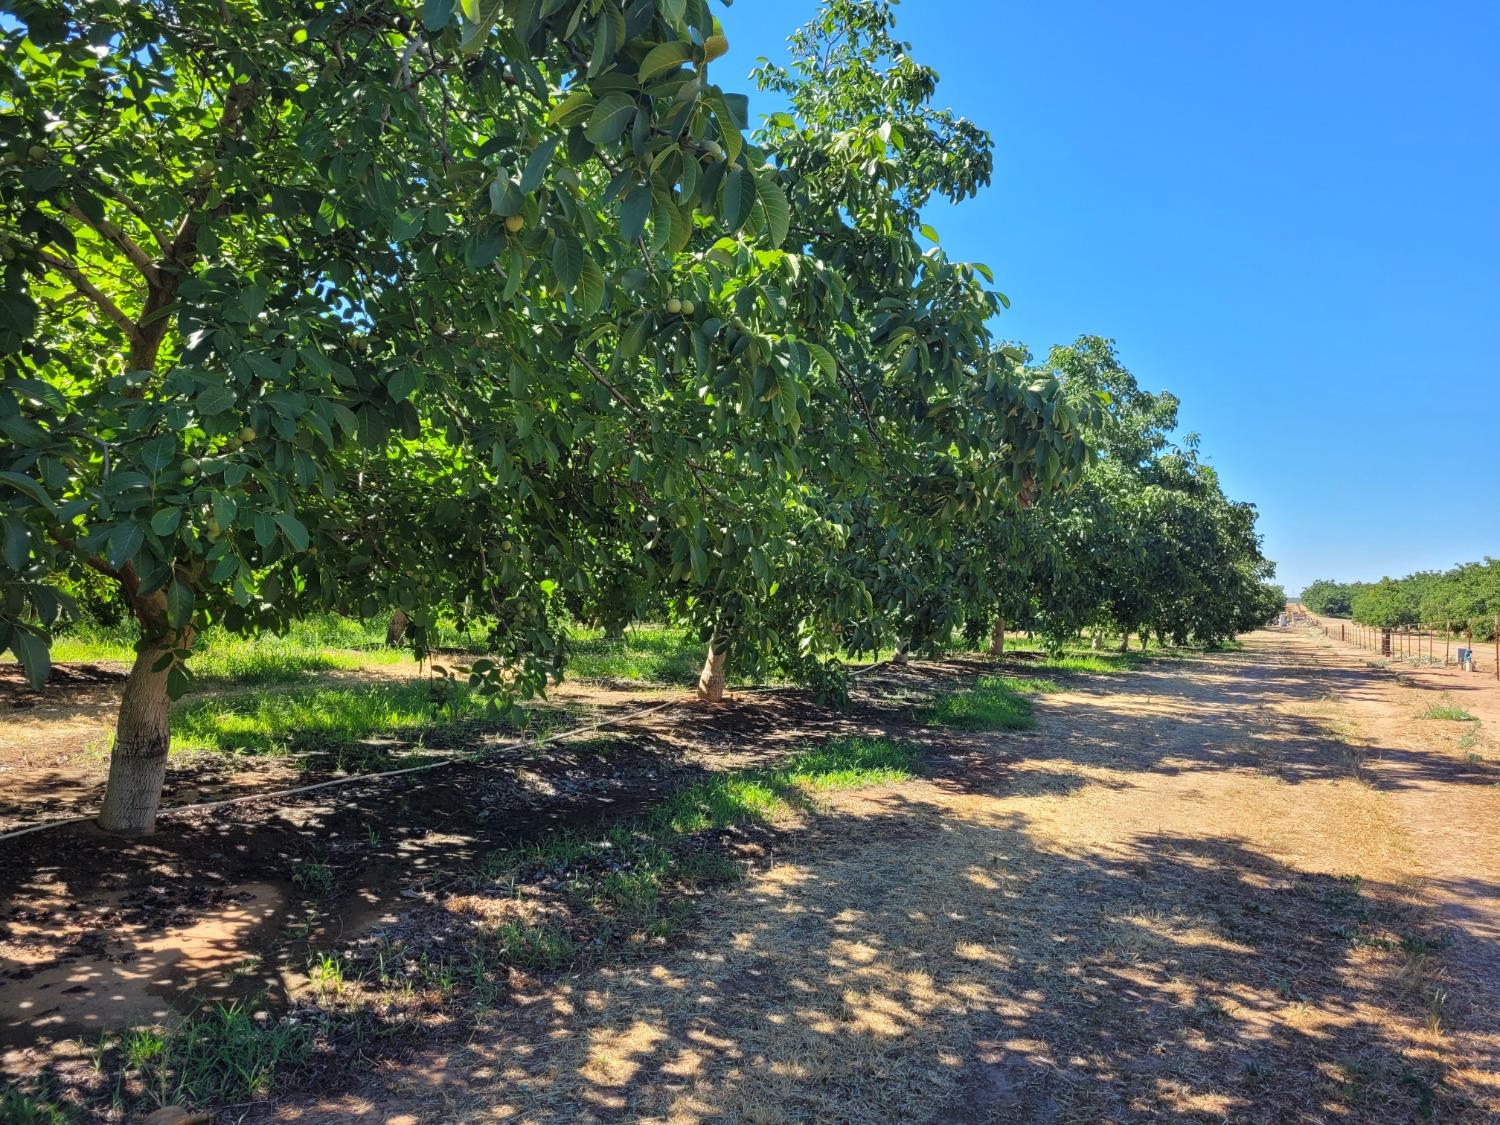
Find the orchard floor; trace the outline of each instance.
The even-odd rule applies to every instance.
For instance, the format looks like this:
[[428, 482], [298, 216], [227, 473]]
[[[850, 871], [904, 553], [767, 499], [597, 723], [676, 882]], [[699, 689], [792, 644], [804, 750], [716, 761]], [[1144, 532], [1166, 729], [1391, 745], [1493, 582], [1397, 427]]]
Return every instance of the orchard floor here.
[[[1038, 700], [1034, 732], [963, 734], [911, 725], [911, 701], [980, 670], [976, 660], [870, 675], [851, 714], [823, 712], [795, 693], [745, 697], [715, 712], [672, 708], [614, 732], [607, 742], [437, 771], [421, 786], [359, 787], [184, 819], [149, 841], [124, 845], [69, 828], [0, 844], [3, 1068], [15, 1075], [46, 1069], [63, 1089], [88, 1090], [87, 1036], [189, 1006], [191, 996], [267, 987], [306, 1004], [306, 954], [458, 894], [440, 874], [486, 849], [557, 823], [620, 816], [693, 776], [773, 759], [795, 744], [843, 731], [891, 733], [923, 744], [922, 775], [898, 784], [822, 795], [772, 830], [735, 844], [746, 878], [696, 899], [689, 928], [581, 972], [519, 974], [501, 1002], [432, 1023], [421, 1036], [321, 1073], [315, 1082], [221, 1114], [222, 1121], [373, 1122], [553, 1121], [1319, 1121], [1494, 1120], [1500, 1109], [1500, 753], [1487, 726], [1419, 718], [1442, 695], [1334, 648], [1310, 632], [1259, 631], [1233, 652], [1156, 663], [1123, 675], [1073, 678]], [[288, 874], [310, 855], [330, 871], [331, 893], [312, 901]]]

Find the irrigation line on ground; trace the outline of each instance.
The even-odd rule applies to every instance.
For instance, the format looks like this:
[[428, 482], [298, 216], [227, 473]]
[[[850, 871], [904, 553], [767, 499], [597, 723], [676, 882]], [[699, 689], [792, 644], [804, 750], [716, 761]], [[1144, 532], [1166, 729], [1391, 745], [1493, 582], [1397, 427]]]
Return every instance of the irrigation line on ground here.
[[[518, 740], [500, 745], [477, 757], [456, 757], [400, 769], [353, 775], [284, 790], [247, 794], [215, 801], [168, 807], [157, 812], [158, 818], [195, 811], [204, 811], [252, 801], [284, 798], [327, 788], [424, 772], [464, 763], [472, 764], [505, 751], [530, 746], [542, 746], [582, 734], [591, 733], [627, 720], [641, 718], [672, 707], [684, 706], [687, 701], [674, 699], [640, 710], [601, 719], [591, 725], [575, 727], [549, 735], [539, 740]], [[93, 821], [95, 817], [86, 815], [50, 820], [0, 833], [0, 842], [48, 829]], [[884, 660], [850, 671], [851, 677], [857, 677], [888, 662]], [[789, 689], [783, 688], [751, 688], [742, 694], [769, 694]]]

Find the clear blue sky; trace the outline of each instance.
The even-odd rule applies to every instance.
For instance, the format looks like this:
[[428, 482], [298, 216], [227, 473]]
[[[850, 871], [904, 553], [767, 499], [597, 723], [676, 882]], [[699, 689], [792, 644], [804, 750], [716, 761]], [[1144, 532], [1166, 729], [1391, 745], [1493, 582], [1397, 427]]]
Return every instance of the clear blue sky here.
[[[1231, 496], [1258, 504], [1267, 549], [1291, 593], [1317, 577], [1370, 579], [1500, 554], [1500, 23], [1500, 2], [1481, 0], [1232, 6], [1179, 3], [977, 3], [972, 0], [908, 0], [898, 8], [898, 32], [942, 77], [939, 99], [992, 132], [997, 149], [995, 184], [978, 199], [930, 214], [950, 253], [990, 264], [1013, 309], [995, 327], [1038, 353], [1085, 332], [1111, 336], [1144, 387], [1171, 389], [1183, 399], [1182, 429], [1198, 431]], [[783, 59], [785, 36], [812, 13], [815, 0], [744, 0], [719, 12], [732, 46], [715, 79], [730, 89], [760, 54]], [[752, 115], [769, 111], [765, 99], [752, 97]]]

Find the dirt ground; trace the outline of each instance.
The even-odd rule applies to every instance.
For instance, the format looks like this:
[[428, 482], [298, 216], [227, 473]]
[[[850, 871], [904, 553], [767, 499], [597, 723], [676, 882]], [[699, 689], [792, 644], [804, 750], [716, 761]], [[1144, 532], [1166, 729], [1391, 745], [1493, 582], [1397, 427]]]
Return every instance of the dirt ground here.
[[[123, 845], [71, 829], [25, 851], [0, 851], [0, 950], [13, 965], [0, 985], [6, 1071], [32, 1069], [70, 1033], [176, 1007], [191, 990], [233, 988], [231, 964], [262, 955], [246, 976], [289, 985], [287, 922], [308, 910], [284, 872], [314, 845], [337, 872], [339, 895], [303, 933], [304, 949], [387, 922], [424, 872], [538, 825], [628, 808], [699, 772], [765, 760], [795, 741], [847, 729], [888, 730], [925, 740], [924, 775], [897, 785], [831, 794], [781, 829], [742, 883], [704, 898], [688, 935], [586, 971], [522, 981], [506, 1003], [347, 1073], [340, 1085], [234, 1108], [223, 1120], [316, 1122], [619, 1121], [1319, 1121], [1496, 1120], [1500, 1105], [1500, 715], [1477, 728], [1417, 717], [1448, 689], [1374, 667], [1309, 631], [1264, 631], [1245, 638], [1242, 650], [1066, 682], [1068, 691], [1039, 697], [1035, 732], [956, 735], [909, 727], [910, 693], [975, 672], [961, 663], [872, 678], [854, 715], [823, 713], [793, 694], [738, 702], [714, 715], [664, 713], [609, 747], [509, 760], [397, 796], [369, 791], [287, 807], [236, 806], [232, 816], [193, 818], [148, 843]], [[391, 830], [349, 849], [375, 823]]]
[[1448, 852], [1453, 821], [1442, 800], [1468, 794], [1479, 817], [1463, 827], [1494, 842], [1500, 773], [1478, 774], [1446, 746], [1408, 744], [1412, 711], [1389, 676], [1329, 660], [1309, 635], [1262, 633], [1242, 651], [1143, 672], [1044, 699], [1038, 734], [980, 736], [917, 782], [836, 796], [745, 889], [719, 897], [693, 947], [568, 979], [475, 1030], [469, 1043], [440, 1047], [377, 1073], [357, 1094], [268, 1106], [263, 1118], [291, 1121], [806, 1121], [1397, 1120], [1490, 1118], [1500, 1107], [1496, 1078], [1495, 976], [1467, 951], [1492, 950], [1500, 881], [1491, 850], [1475, 856], [1458, 889], [1431, 857]]

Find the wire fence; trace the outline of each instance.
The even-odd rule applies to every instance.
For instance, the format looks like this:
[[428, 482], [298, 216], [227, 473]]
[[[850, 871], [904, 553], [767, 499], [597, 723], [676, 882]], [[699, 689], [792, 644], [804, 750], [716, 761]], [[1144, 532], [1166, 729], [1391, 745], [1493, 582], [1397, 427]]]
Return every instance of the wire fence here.
[[1373, 627], [1350, 621], [1333, 621], [1311, 618], [1311, 623], [1322, 629], [1327, 638], [1351, 644], [1387, 659], [1424, 666], [1458, 667], [1476, 674], [1487, 674], [1500, 681], [1500, 617], [1492, 634], [1493, 641], [1475, 643], [1471, 633], [1442, 630]]

